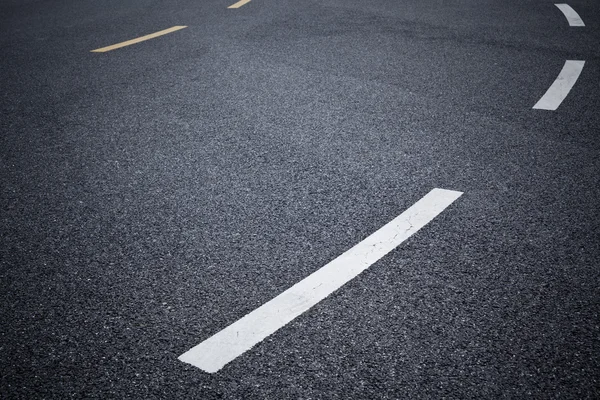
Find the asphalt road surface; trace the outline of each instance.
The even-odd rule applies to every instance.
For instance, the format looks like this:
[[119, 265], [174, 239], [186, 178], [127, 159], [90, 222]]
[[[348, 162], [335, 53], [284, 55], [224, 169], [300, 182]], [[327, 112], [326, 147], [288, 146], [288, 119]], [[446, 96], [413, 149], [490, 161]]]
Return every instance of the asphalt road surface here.
[[[0, 399], [441, 399], [600, 398], [600, 2], [593, 0], [568, 0], [585, 26], [571, 26], [566, 15], [549, 0], [253, 0], [232, 9], [233, 0], [1, 0], [0, 11]], [[208, 372], [178, 357], [308, 277], [396, 218], [436, 187], [463, 194], [413, 235], [347, 283], [216, 371]], [[105, 52], [93, 51], [177, 26], [186, 28]], [[533, 108], [548, 93], [543, 103], [559, 101], [556, 109]]]

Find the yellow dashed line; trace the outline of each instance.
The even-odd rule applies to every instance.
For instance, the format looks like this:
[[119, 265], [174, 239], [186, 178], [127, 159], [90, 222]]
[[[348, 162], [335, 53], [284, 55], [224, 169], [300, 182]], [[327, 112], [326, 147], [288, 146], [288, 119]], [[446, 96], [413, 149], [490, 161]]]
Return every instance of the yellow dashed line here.
[[157, 32], [137, 38], [109, 46], [93, 50], [90, 52], [105, 52], [120, 48], [151, 39], [160, 36], [179, 30], [186, 28], [188, 26], [175, 26], [170, 28]]
[[228, 7], [229, 9], [238, 8], [246, 4], [252, 0], [241, 0], [236, 3]]

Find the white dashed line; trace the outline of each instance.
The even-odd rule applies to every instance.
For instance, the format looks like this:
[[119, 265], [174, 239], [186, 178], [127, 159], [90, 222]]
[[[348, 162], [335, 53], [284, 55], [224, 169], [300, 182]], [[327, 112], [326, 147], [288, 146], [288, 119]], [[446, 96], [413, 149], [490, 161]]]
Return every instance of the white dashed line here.
[[195, 366], [209, 373], [215, 372], [312, 307], [394, 249], [418, 231], [461, 196], [461, 192], [439, 189], [434, 189], [396, 218], [338, 257], [279, 295], [180, 356], [179, 360]]
[[568, 94], [576, 82], [583, 68], [585, 61], [566, 60], [563, 68], [557, 78], [544, 95], [533, 107], [534, 109], [553, 110], [557, 109]]
[[559, 8], [562, 12], [566, 18], [570, 26], [575, 27], [583, 27], [585, 26], [582, 20], [576, 11], [572, 7], [567, 4], [555, 4], [555, 6]]

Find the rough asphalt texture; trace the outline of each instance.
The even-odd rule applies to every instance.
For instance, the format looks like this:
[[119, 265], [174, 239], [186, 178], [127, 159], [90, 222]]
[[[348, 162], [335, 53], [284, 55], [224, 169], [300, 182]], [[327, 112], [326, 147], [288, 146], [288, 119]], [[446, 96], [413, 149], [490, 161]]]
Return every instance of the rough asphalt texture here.
[[[587, 25], [572, 29], [550, 0], [255, 0], [236, 10], [226, 9], [234, 0], [2, 0], [0, 8], [0, 395], [4, 399], [193, 399], [393, 399], [600, 398], [600, 2], [589, 0], [568, 0]], [[421, 231], [346, 286], [212, 376], [177, 360], [179, 355], [310, 274], [401, 213], [434, 187], [463, 191], [465, 195]], [[568, 59], [587, 61], [579, 80], [558, 111], [532, 110]], [[188, 29], [100, 55], [89, 51], [177, 25]]]

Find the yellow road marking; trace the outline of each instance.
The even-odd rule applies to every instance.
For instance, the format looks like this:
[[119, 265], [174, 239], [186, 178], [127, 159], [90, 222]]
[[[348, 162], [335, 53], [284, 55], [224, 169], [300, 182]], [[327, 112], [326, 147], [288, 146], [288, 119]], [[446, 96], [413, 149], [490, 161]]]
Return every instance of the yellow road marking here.
[[229, 9], [238, 8], [246, 4], [252, 0], [241, 0], [236, 3], [228, 7]]
[[157, 32], [137, 38], [116, 44], [109, 46], [93, 50], [90, 52], [105, 52], [120, 48], [151, 39], [160, 36], [182, 29], [186, 28], [188, 26], [176, 26]]

